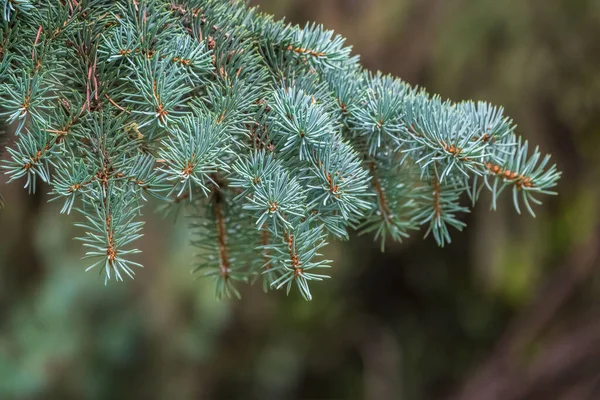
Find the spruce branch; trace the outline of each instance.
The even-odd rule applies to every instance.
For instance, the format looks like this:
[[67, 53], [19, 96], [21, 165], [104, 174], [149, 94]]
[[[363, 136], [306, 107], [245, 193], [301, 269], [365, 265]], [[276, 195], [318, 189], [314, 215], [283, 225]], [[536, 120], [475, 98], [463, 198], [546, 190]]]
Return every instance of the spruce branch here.
[[133, 279], [135, 272], [131, 267], [143, 267], [140, 264], [128, 259], [129, 255], [141, 252], [137, 249], [126, 249], [130, 244], [142, 236], [141, 231], [144, 222], [135, 221], [141, 207], [138, 203], [133, 193], [126, 191], [120, 190], [111, 183], [106, 187], [97, 182], [96, 189], [83, 199], [83, 208], [78, 210], [85, 218], [85, 222], [75, 224], [85, 230], [85, 235], [76, 239], [82, 241], [84, 246], [89, 249], [84, 258], [99, 259], [86, 269], [87, 271], [99, 266], [105, 277], [105, 284], [113, 278], [118, 281], [123, 281], [124, 274]]
[[329, 238], [348, 239], [351, 230], [372, 234], [383, 249], [389, 240], [401, 241], [420, 227], [440, 245], [450, 243], [453, 229], [464, 229], [463, 214], [469, 211], [468, 196], [474, 205], [483, 190], [490, 190], [494, 209], [501, 193], [510, 189], [517, 213], [524, 207], [532, 215], [541, 195], [553, 194], [561, 173], [537, 147], [532, 151], [502, 108], [483, 102], [453, 102], [412, 87], [399, 78], [364, 70], [342, 37], [316, 24], [291, 25], [264, 14], [240, 0], [169, 0], [36, 2], [4, 0], [0, 36], [0, 117], [17, 135], [2, 166], [10, 181], [20, 180], [32, 192], [38, 177], [50, 188], [51, 199], [62, 202], [62, 214], [76, 210], [83, 216], [81, 240], [106, 281], [135, 275], [132, 242], [142, 237], [142, 208], [151, 197], [160, 203], [159, 211], [184, 210], [176, 214], [189, 220], [199, 254], [194, 273], [214, 279], [217, 297], [241, 296], [240, 283], [262, 282], [264, 290], [296, 288], [305, 299], [311, 299], [312, 284], [327, 277], [319, 271], [331, 265], [320, 253]]

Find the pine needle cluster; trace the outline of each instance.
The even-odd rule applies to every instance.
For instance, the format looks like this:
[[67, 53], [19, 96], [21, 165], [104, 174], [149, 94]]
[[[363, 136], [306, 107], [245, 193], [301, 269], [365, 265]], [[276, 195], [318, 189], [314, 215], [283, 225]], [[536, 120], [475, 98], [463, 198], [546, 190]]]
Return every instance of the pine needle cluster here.
[[135, 241], [142, 236], [144, 207], [150, 197], [158, 199], [165, 211], [185, 206], [195, 237], [193, 244], [204, 251], [194, 273], [215, 278], [217, 296], [239, 296], [238, 283], [261, 281], [265, 289], [298, 289], [304, 298], [311, 299], [310, 283], [324, 279], [330, 263], [319, 254], [329, 239], [347, 239], [349, 230], [372, 234], [384, 246], [387, 240], [401, 240], [420, 228], [442, 246], [451, 241], [451, 230], [464, 228], [461, 216], [485, 189], [492, 192], [493, 208], [503, 190], [511, 193], [515, 209], [533, 214], [539, 195], [550, 194], [561, 174], [548, 158], [516, 134], [514, 125], [501, 108], [482, 102], [450, 102], [391, 76], [364, 70], [342, 37], [313, 23], [303, 27], [280, 22], [239, 0], [64, 0], [58, 1], [4, 0], [0, 32], [0, 116], [17, 134], [8, 146], [4, 172], [33, 193], [41, 180], [65, 213], [78, 212], [90, 269], [100, 270], [106, 281], [133, 277], [139, 264], [134, 261]]

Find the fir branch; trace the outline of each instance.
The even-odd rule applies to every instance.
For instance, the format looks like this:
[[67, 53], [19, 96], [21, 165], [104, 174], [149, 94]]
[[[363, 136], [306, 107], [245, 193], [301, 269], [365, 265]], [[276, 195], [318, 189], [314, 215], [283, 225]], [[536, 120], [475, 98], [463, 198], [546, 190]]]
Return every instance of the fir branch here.
[[[112, 184], [105, 186], [99, 182], [92, 194], [84, 197], [84, 207], [77, 210], [85, 216], [86, 222], [75, 225], [86, 230], [85, 235], [77, 238], [89, 249], [84, 258], [100, 258], [90, 266], [85, 271], [101, 266], [100, 272], [105, 274], [105, 284], [113, 278], [118, 281], [123, 281], [123, 273], [133, 279], [135, 273], [132, 267], [142, 267], [142, 265], [126, 258], [133, 254], [140, 253], [138, 249], [125, 249], [130, 243], [140, 238], [143, 222], [135, 222], [134, 218], [138, 215], [140, 207], [132, 193], [120, 190]], [[101, 201], [98, 201], [98, 193]]]
[[533, 152], [500, 107], [473, 101], [454, 103], [412, 87], [399, 78], [363, 70], [342, 37], [314, 23], [296, 27], [262, 14], [242, 0], [217, 0], [71, 1], [52, 3], [12, 0], [3, 2], [3, 23], [0, 32], [0, 117], [18, 133], [2, 166], [12, 181], [23, 179], [25, 188], [33, 192], [38, 178], [51, 188], [51, 200], [61, 201], [63, 214], [78, 209], [84, 216], [82, 241], [107, 281], [134, 275], [131, 242], [141, 237], [140, 207], [150, 196], [158, 200], [162, 211], [187, 209], [201, 259], [194, 270], [215, 279], [217, 297], [240, 295], [237, 282], [253, 282], [262, 274], [264, 287], [277, 289], [297, 287], [304, 298], [312, 299], [310, 285], [326, 277], [317, 271], [330, 265], [318, 255], [329, 237], [347, 239], [351, 229], [374, 234], [383, 249], [388, 239], [400, 241], [420, 226], [442, 246], [451, 241], [451, 228], [463, 229], [461, 215], [470, 209], [461, 203], [466, 192], [474, 204], [484, 187], [492, 191], [492, 209], [503, 190], [511, 188], [515, 209], [520, 212], [523, 205], [532, 214], [539, 195], [553, 194], [561, 173], [537, 147]]

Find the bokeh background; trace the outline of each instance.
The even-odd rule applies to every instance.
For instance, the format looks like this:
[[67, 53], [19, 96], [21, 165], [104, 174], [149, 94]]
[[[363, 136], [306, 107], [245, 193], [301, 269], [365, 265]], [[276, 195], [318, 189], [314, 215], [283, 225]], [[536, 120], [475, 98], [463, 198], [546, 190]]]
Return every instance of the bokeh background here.
[[442, 250], [418, 235], [402, 244], [390, 245], [383, 255], [369, 237], [353, 237], [350, 243], [332, 243], [326, 256], [334, 259], [333, 279], [315, 286], [314, 301], [305, 303], [297, 294], [272, 293], [265, 296], [258, 287], [243, 288], [243, 301], [215, 301], [210, 281], [191, 279], [190, 268], [194, 257], [185, 222], [149, 215], [140, 257], [145, 267], [134, 281], [106, 286], [94, 272], [83, 273], [82, 248], [70, 239], [79, 233], [42, 191], [31, 197], [17, 183], [0, 187], [7, 204], [0, 214], [0, 399], [340, 399], [573, 400], [600, 399], [600, 179], [600, 0], [255, 0], [263, 9], [297, 23], [316, 20], [346, 36], [367, 67], [395, 75], [447, 98], [484, 100], [503, 105], [519, 126], [518, 132], [551, 154], [563, 173], [558, 195], [536, 209], [537, 218], [516, 215], [509, 199], [494, 213], [485, 198], [465, 220], [469, 226], [463, 233], [454, 232], [453, 243]]

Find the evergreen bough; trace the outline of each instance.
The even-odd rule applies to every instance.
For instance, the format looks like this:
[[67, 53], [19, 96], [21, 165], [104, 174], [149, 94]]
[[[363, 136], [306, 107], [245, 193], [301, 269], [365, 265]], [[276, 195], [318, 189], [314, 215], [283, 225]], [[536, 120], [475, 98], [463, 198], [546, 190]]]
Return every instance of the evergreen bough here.
[[503, 189], [511, 191], [515, 210], [525, 209], [532, 214], [537, 195], [550, 194], [561, 174], [548, 158], [514, 133], [515, 127], [500, 107], [473, 101], [453, 103], [390, 76], [364, 70], [341, 36], [312, 23], [301, 27], [278, 21], [241, 1], [229, 0], [72, 0], [50, 1], [3, 0], [0, 52], [0, 116], [17, 131], [3, 166], [11, 181], [20, 179], [31, 193], [39, 180], [50, 186], [52, 199], [63, 203], [62, 213], [81, 213], [82, 240], [92, 267], [101, 271], [106, 281], [134, 276], [134, 241], [142, 236], [142, 208], [150, 196], [161, 200], [163, 211], [185, 206], [197, 239], [192, 244], [203, 250], [195, 272], [215, 278], [217, 296], [238, 296], [237, 283], [261, 280], [265, 289], [298, 288], [304, 298], [311, 299], [309, 282], [327, 277], [321, 272], [331, 264], [318, 253], [328, 238], [348, 239], [348, 228], [373, 234], [383, 247], [387, 239], [400, 240], [421, 227], [442, 246], [450, 241], [450, 228], [463, 229], [460, 214], [470, 211], [461, 201], [467, 195], [474, 204], [483, 188], [492, 191], [492, 209]]

